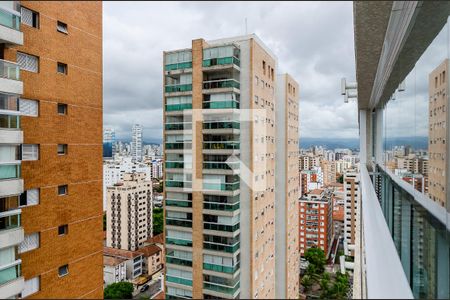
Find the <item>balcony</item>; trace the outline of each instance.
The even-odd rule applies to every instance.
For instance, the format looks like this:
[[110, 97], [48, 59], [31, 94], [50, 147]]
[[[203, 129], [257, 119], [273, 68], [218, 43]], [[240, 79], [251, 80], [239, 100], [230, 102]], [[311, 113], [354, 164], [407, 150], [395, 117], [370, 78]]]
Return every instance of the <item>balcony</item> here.
[[206, 134], [239, 134], [240, 128], [240, 122], [236, 121], [205, 121], [203, 124], [203, 133]]
[[24, 236], [24, 232], [21, 226], [21, 219], [20, 221], [21, 213], [21, 209], [16, 209], [0, 213], [0, 245], [2, 248], [19, 244], [23, 241]]
[[176, 226], [192, 228], [192, 220], [175, 219], [167, 218], [167, 216], [165, 220], [166, 224], [167, 225]]
[[180, 131], [187, 130], [192, 130], [192, 122], [179, 122], [177, 123], [166, 123], [165, 126], [165, 130], [170, 131], [175, 131], [182, 130]]
[[207, 210], [211, 210], [230, 211], [235, 211], [239, 209], [240, 207], [240, 203], [219, 203], [207, 202], [203, 202], [203, 208]]
[[192, 103], [183, 103], [179, 104], [166, 104], [165, 108], [166, 112], [179, 111], [190, 109], [192, 109]]
[[222, 89], [234, 89], [238, 90], [234, 92], [238, 92], [240, 88], [240, 82], [234, 79], [219, 79], [221, 80], [216, 80], [204, 81], [203, 83], [203, 87], [204, 93], [208, 93], [212, 90], [218, 90], [216, 91], [211, 91], [214, 92], [226, 92]]
[[240, 223], [238, 223], [234, 225], [226, 225], [222, 224], [210, 223], [204, 222], [204, 229], [207, 230], [223, 231], [230, 232], [234, 232], [240, 229]]
[[203, 288], [206, 290], [208, 290], [225, 294], [233, 295], [238, 291], [240, 287], [240, 283], [239, 282], [233, 287], [226, 286], [224, 285], [216, 284], [208, 282], [204, 282], [203, 284]]
[[16, 179], [20, 178], [21, 172], [21, 164], [19, 163], [15, 163], [13, 164], [0, 164], [0, 180], [3, 180]]
[[20, 79], [20, 69], [17, 63], [4, 60], [0, 59], [0, 92], [11, 94], [19, 95], [23, 94], [23, 83]]
[[13, 298], [24, 290], [24, 279], [21, 275], [21, 261], [20, 259], [6, 265], [0, 266], [0, 295], [4, 298]]
[[186, 141], [184, 142], [166, 142], [165, 145], [165, 149], [168, 150], [187, 150], [192, 148], [192, 142], [190, 141]]
[[208, 162], [203, 162], [203, 169], [212, 170], [238, 170], [240, 167], [240, 162], [216, 162], [206, 161]]
[[166, 275], [166, 281], [169, 282], [170, 282], [183, 285], [192, 286], [192, 280], [190, 279], [188, 279]]
[[238, 141], [204, 141], [203, 144], [203, 149], [210, 150], [239, 150], [240, 148], [240, 142]]
[[239, 67], [240, 66], [240, 62], [239, 58], [232, 56], [234, 57], [227, 57], [215, 58], [207, 59], [203, 60], [203, 67], [208, 67], [220, 65], [229, 65], [233, 64]]
[[191, 69], [192, 67], [192, 61], [187, 61], [189, 62], [182, 62], [178, 63], [170, 64], [165, 65], [165, 71], [181, 70], [184, 69]]
[[23, 34], [20, 30], [21, 17], [20, 10], [20, 4], [18, 4], [18, 1], [3, 1], [5, 2], [0, 4], [0, 43], [4, 43], [12, 45], [23, 45]]
[[190, 200], [178, 200], [167, 199], [165, 200], [165, 204], [166, 206], [177, 207], [192, 207], [192, 201]]
[[240, 103], [237, 101], [204, 101], [203, 104], [203, 109], [239, 109], [240, 107]]
[[182, 266], [192, 267], [192, 262], [191, 260], [187, 260], [175, 257], [166, 256], [166, 263], [170, 264], [174, 264]]
[[165, 185], [168, 188], [172, 187], [175, 188], [192, 188], [192, 182], [188, 181], [182, 181], [170, 180], [166, 180]]
[[240, 242], [238, 242], [233, 245], [229, 245], [216, 243], [204, 241], [203, 245], [204, 249], [215, 251], [223, 252], [232, 253], [236, 252], [239, 248], [240, 246]]
[[191, 92], [192, 90], [192, 84], [173, 84], [171, 85], [166, 85], [165, 88], [165, 93], [174, 93], [187, 92]]
[[203, 189], [206, 190], [225, 191], [235, 191], [240, 189], [240, 182], [226, 183], [213, 183], [203, 182]]
[[227, 266], [212, 264], [203, 262], [203, 269], [212, 271], [224, 273], [233, 274], [237, 271], [238, 271], [240, 267], [240, 263], [239, 262], [234, 266]]
[[183, 161], [166, 161], [165, 165], [166, 169], [174, 168], [177, 169], [183, 169], [185, 165]]

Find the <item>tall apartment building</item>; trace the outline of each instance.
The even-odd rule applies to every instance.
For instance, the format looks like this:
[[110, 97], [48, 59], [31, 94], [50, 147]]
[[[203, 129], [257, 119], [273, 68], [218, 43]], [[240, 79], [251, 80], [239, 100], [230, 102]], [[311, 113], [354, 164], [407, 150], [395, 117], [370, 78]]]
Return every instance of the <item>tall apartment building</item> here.
[[[286, 281], [275, 287], [275, 274], [281, 264], [275, 261], [275, 164], [276, 142], [275, 111], [281, 115], [276, 106], [282, 100], [284, 109], [297, 105], [298, 87], [290, 79], [281, 84], [291, 86], [291, 102], [284, 98], [276, 101], [277, 72], [277, 62], [275, 57], [255, 34], [240, 37], [209, 41], [201, 39], [192, 40], [192, 48], [164, 53], [164, 137], [165, 141], [164, 154], [166, 165], [164, 173], [165, 185], [165, 234], [167, 251], [166, 264], [166, 294], [169, 298], [182, 297], [205, 298], [273, 298], [281, 294], [292, 295], [293, 291], [286, 291], [287, 287], [298, 292], [298, 279], [291, 284]], [[288, 148], [283, 150], [283, 155], [289, 156], [293, 150], [290, 143], [295, 143], [293, 131], [298, 130], [295, 124], [297, 117], [294, 112], [284, 125], [288, 133], [280, 143], [288, 143]], [[282, 187], [293, 197], [293, 180]], [[285, 252], [288, 260], [295, 261], [289, 254], [292, 248], [278, 250]], [[282, 200], [289, 208], [291, 196]], [[290, 234], [290, 230], [286, 228], [281, 234]], [[290, 161], [286, 172], [294, 165]], [[298, 226], [287, 220], [287, 225]], [[286, 269], [284, 261], [281, 269]]]
[[110, 187], [107, 187], [107, 201], [106, 210], [107, 228], [106, 245], [113, 248], [134, 251], [144, 244], [145, 241], [153, 236], [153, 225], [152, 186], [151, 181], [146, 180], [146, 173], [125, 173], [121, 182], [117, 183]]
[[447, 187], [448, 183], [447, 179], [448, 173], [447, 163], [448, 135], [448, 64], [449, 60], [445, 59], [439, 66], [430, 73], [429, 78], [429, 139], [429, 179], [428, 184], [429, 196], [433, 201], [438, 202], [442, 207], [447, 207]]
[[134, 161], [142, 161], [143, 154], [142, 149], [143, 151], [143, 130], [142, 125], [136, 124], [134, 124], [132, 128], [132, 132], [131, 151], [131, 155]]
[[335, 161], [322, 160], [320, 164], [323, 174], [323, 184], [326, 186], [336, 183], [336, 165]]
[[98, 2], [63, 2], [3, 1], [0, 5], [1, 16], [0, 27], [0, 63], [2, 71], [0, 82], [0, 177], [0, 297], [57, 298], [101, 298], [103, 294], [102, 265], [102, 210], [101, 206], [102, 156], [102, 4]]
[[115, 140], [116, 142], [115, 135], [115, 130], [112, 128], [105, 128], [103, 132], [103, 157], [109, 158], [113, 158], [116, 151], [115, 147]]
[[344, 198], [345, 202], [344, 207], [344, 239], [348, 244], [353, 245], [355, 244], [355, 237], [358, 209], [359, 211], [361, 193], [359, 185], [360, 183], [360, 177], [359, 173], [355, 170], [348, 170], [344, 175]]
[[307, 194], [302, 196], [298, 201], [300, 214], [299, 215], [299, 246], [300, 254], [303, 256], [307, 249], [314, 247], [322, 249], [325, 253], [325, 255], [328, 255], [329, 248], [331, 245], [331, 239], [333, 235], [333, 226], [332, 215], [333, 211], [332, 196], [331, 190], [321, 189], [316, 189]]
[[310, 170], [314, 167], [319, 167], [323, 158], [323, 156], [308, 154], [306, 155], [300, 155], [299, 158], [299, 170], [301, 171], [306, 170]]

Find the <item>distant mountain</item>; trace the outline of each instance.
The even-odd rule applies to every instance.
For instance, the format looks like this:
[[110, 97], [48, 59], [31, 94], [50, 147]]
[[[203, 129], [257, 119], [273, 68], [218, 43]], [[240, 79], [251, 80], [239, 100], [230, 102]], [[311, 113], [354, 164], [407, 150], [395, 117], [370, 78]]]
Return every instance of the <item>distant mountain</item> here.
[[384, 144], [386, 149], [391, 149], [396, 146], [405, 146], [410, 145], [413, 149], [420, 150], [418, 149], [424, 150], [428, 149], [428, 137], [399, 137], [397, 138], [388, 138], [386, 139]]

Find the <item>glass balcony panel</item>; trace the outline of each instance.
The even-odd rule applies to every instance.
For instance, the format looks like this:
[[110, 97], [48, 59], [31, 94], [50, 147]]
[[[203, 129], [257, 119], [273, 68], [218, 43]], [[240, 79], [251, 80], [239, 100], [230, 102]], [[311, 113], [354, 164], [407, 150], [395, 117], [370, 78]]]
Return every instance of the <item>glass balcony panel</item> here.
[[203, 104], [203, 108], [206, 109], [239, 109], [240, 107], [240, 105], [238, 101], [204, 101]]
[[166, 187], [186, 188], [191, 188], [192, 186], [192, 182], [176, 181], [172, 181], [166, 180]]
[[192, 247], [192, 241], [180, 239], [166, 237], [166, 243], [169, 244], [177, 245], [182, 246]]
[[240, 187], [240, 182], [228, 183], [210, 183], [204, 182], [203, 185], [203, 189], [210, 190], [229, 191], [234, 191], [239, 189]]
[[203, 84], [203, 89], [207, 89], [226, 88], [233, 88], [240, 89], [240, 84], [237, 80], [233, 79], [221, 79], [223, 80], [218, 80], [204, 81]]
[[226, 266], [213, 264], [207, 263], [203, 263], [203, 267], [205, 270], [209, 270], [217, 272], [227, 273], [232, 274], [236, 272], [239, 268], [240, 267], [240, 263], [238, 263], [234, 266]]
[[0, 165], [0, 180], [5, 179], [9, 179], [20, 178], [21, 172], [21, 165], [19, 164], [15, 165]]
[[185, 207], [192, 207], [192, 201], [173, 200], [166, 199], [165, 201], [165, 205], [168, 206]]
[[8, 11], [4, 9], [0, 6], [0, 25], [19, 31], [20, 31], [20, 16]]
[[165, 91], [166, 93], [179, 92], [185, 92], [192, 91], [192, 84], [175, 84], [173, 85], [166, 85], [165, 87]]
[[220, 203], [216, 203], [204, 202], [203, 205], [204, 205], [203, 207], [204, 209], [215, 210], [230, 211], [234, 211], [240, 208], [240, 203], [230, 204]]
[[191, 286], [192, 286], [192, 280], [187, 279], [183, 278], [176, 277], [168, 275], [166, 275], [166, 280], [169, 282], [171, 282], [184, 285]]
[[0, 114], [0, 128], [11, 129], [20, 129], [20, 116], [16, 116], [10, 115]]
[[173, 143], [165, 143], [165, 146], [166, 150], [174, 150], [187, 149], [191, 149], [192, 147], [192, 142], [175, 142]]
[[178, 258], [174, 257], [166, 256], [166, 263], [176, 264], [179, 265], [192, 267], [192, 261]]
[[212, 283], [206, 282], [204, 282], [203, 285], [204, 289], [205, 289], [222, 293], [227, 294], [233, 295], [240, 287], [240, 283], [239, 282], [233, 287], [229, 287], [221, 285], [217, 285]]
[[230, 170], [234, 170], [239, 169], [240, 165], [240, 163], [238, 162], [232, 162], [228, 163], [224, 162], [204, 162], [203, 164], [203, 168], [206, 169], [213, 169]]
[[220, 251], [225, 252], [232, 253], [236, 252], [239, 248], [240, 247], [240, 243], [238, 242], [237, 244], [233, 245], [227, 245], [214, 243], [206, 242], [206, 240], [203, 244], [204, 248], [207, 249], [215, 251]]
[[165, 125], [165, 129], [168, 130], [188, 130], [192, 129], [192, 124], [191, 122], [187, 122], [185, 123], [166, 123]]
[[213, 150], [233, 150], [240, 149], [240, 142], [230, 141], [217, 142], [213, 141], [204, 141], [203, 143], [204, 149]]
[[0, 93], [0, 110], [4, 110], [19, 111], [19, 98], [16, 96]]
[[[21, 266], [22, 265], [19, 264], [3, 269], [0, 270], [0, 285], [4, 284], [8, 282], [16, 279], [20, 277], [21, 275]], [[1, 265], [0, 267], [1, 269]]]
[[179, 162], [175, 161], [169, 162], [171, 161], [166, 161], [165, 165], [167, 169], [168, 168], [184, 168], [184, 162]]
[[222, 122], [213, 122], [203, 123], [203, 129], [240, 129], [240, 124], [239, 122], [235, 122], [226, 121]]
[[12, 210], [19, 208], [19, 197], [17, 196], [12, 196], [10, 197], [0, 198], [0, 213]]
[[172, 219], [166, 217], [166, 225], [178, 226], [183, 227], [187, 227], [192, 228], [192, 220], [188, 220]]
[[4, 78], [14, 80], [20, 80], [20, 69], [18, 64], [16, 63], [0, 59], [0, 78]]
[[239, 229], [240, 228], [240, 224], [238, 223], [234, 225], [228, 225], [220, 224], [208, 223], [204, 222], [204, 229], [209, 230], [215, 230], [220, 231], [233, 232]]
[[171, 64], [166, 64], [165, 66], [165, 70], [167, 71], [183, 69], [187, 69], [192, 68], [192, 63], [191, 61], [189, 62], [183, 62]]
[[188, 109], [192, 109], [192, 103], [183, 103], [181, 104], [166, 104], [166, 111], [178, 111]]
[[20, 213], [19, 213], [11, 215], [3, 216], [0, 215], [0, 231], [3, 230], [7, 230], [11, 229], [18, 228], [21, 226]]
[[222, 57], [220, 58], [215, 58], [207, 59], [203, 60], [203, 67], [208, 67], [218, 65], [224, 65], [233, 64], [239, 66], [240, 66], [240, 60], [236, 57]]

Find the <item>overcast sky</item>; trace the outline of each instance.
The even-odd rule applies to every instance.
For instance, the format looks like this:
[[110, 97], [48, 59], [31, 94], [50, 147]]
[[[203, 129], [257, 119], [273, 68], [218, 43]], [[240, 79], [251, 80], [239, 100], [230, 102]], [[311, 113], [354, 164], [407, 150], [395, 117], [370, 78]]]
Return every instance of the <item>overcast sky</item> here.
[[358, 138], [356, 103], [344, 104], [340, 91], [340, 78], [345, 77], [352, 81], [355, 77], [352, 2], [221, 2], [104, 2], [103, 24], [104, 34], [104, 126], [114, 128], [119, 139], [129, 139], [133, 122], [144, 126], [144, 140], [160, 140], [162, 135], [162, 51], [191, 47], [191, 39], [202, 38], [209, 40], [245, 34], [245, 18], [247, 18], [247, 33], [256, 33], [278, 58], [280, 71], [290, 73], [300, 83], [300, 137], [343, 138]]

